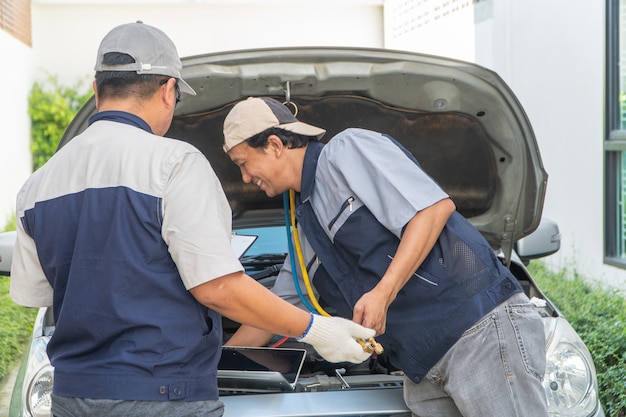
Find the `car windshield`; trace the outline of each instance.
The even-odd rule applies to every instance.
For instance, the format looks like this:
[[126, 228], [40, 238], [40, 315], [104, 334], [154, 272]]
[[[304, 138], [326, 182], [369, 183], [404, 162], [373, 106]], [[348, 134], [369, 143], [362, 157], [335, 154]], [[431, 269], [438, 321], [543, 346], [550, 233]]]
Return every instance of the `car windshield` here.
[[233, 231], [240, 235], [258, 236], [257, 240], [253, 243], [243, 255], [242, 259], [259, 256], [259, 255], [282, 254], [287, 254], [287, 233], [284, 226], [271, 226], [269, 227], [239, 228]]
[[[276, 276], [280, 270], [288, 251], [287, 232], [284, 226], [273, 226], [261, 227], [241, 228], [233, 230], [234, 233], [241, 236], [256, 236], [256, 240], [252, 244], [239, 258], [246, 271], [247, 274], [257, 280]], [[270, 288], [272, 283], [267, 281], [266, 285]]]

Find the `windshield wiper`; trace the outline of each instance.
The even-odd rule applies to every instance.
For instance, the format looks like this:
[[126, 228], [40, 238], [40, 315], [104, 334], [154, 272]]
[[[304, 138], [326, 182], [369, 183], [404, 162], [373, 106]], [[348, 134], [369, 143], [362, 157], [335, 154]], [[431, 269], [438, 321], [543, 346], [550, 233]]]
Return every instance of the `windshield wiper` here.
[[243, 256], [239, 259], [244, 266], [264, 266], [278, 264], [282, 264], [287, 254], [285, 253], [273, 253], [268, 254], [262, 254], [251, 256]]
[[248, 275], [258, 280], [264, 278], [278, 274], [286, 257], [286, 253], [276, 253], [274, 254], [261, 254], [253, 256], [245, 256], [240, 258], [241, 263], [248, 271]]

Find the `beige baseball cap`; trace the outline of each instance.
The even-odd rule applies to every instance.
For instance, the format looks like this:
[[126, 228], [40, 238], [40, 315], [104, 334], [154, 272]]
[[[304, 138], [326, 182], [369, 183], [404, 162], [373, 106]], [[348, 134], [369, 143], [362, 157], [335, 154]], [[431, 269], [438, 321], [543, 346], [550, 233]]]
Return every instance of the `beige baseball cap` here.
[[[134, 71], [138, 74], [147, 74], [164, 75], [178, 79], [181, 92], [196, 95], [196, 93], [181, 77], [182, 64], [175, 46], [171, 40], [164, 32], [157, 28], [138, 21], [134, 23], [123, 24], [112, 29], [103, 39], [99, 47], [94, 71]], [[104, 65], [103, 60], [105, 53], [115, 52], [129, 55], [135, 59], [135, 63], [119, 65]]]
[[291, 112], [288, 107], [276, 100], [268, 97], [251, 97], [236, 104], [227, 115], [224, 121], [223, 131], [224, 135], [224, 143], [223, 148], [225, 152], [229, 152], [233, 147], [262, 132], [270, 128], [274, 127], [293, 132], [297, 134], [314, 137], [319, 139], [325, 134], [325, 130], [299, 121]]

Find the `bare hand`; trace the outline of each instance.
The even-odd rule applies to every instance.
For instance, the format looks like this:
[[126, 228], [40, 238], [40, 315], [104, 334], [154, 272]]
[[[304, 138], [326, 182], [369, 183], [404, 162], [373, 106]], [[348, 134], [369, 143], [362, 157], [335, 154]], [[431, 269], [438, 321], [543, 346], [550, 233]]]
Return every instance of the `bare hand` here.
[[355, 305], [353, 313], [353, 321], [365, 327], [376, 330], [376, 335], [384, 334], [386, 327], [386, 317], [389, 304], [387, 296], [378, 292], [375, 287], [374, 289], [366, 293], [359, 299]]

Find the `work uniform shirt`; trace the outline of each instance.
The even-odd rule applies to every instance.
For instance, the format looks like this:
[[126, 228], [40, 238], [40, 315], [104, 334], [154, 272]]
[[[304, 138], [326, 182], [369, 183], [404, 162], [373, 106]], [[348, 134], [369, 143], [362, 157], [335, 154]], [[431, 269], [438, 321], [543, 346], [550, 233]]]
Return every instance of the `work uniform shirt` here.
[[[418, 212], [449, 196], [421, 168], [413, 156], [394, 139], [379, 133], [361, 129], [347, 129], [333, 138], [325, 145], [313, 141], [308, 146], [303, 167], [301, 192], [296, 195], [296, 213], [301, 237], [306, 238], [307, 263], [311, 268], [313, 283], [321, 298], [338, 315], [351, 319], [354, 304], [377, 284], [393, 259], [406, 225]], [[458, 213], [453, 213], [432, 250], [389, 307], [386, 333], [378, 337], [392, 363], [417, 383], [458, 339], [463, 332], [512, 294], [521, 291], [519, 284], [498, 259], [488, 243], [476, 229]], [[286, 273], [280, 273], [274, 290], [280, 296], [293, 299], [293, 292]], [[289, 259], [284, 268], [289, 269]]]
[[221, 316], [196, 301], [187, 290], [211, 280], [243, 269], [230, 247], [231, 211], [220, 184], [207, 159], [194, 147], [184, 142], [154, 135], [142, 119], [124, 112], [102, 112], [91, 117], [89, 127], [67, 144], [26, 181], [17, 198], [17, 238], [12, 266], [10, 295], [16, 303], [27, 306], [52, 306], [56, 328], [48, 346], [48, 354], [55, 369], [54, 392], [59, 396], [132, 400], [217, 400], [216, 369], [221, 347]]

